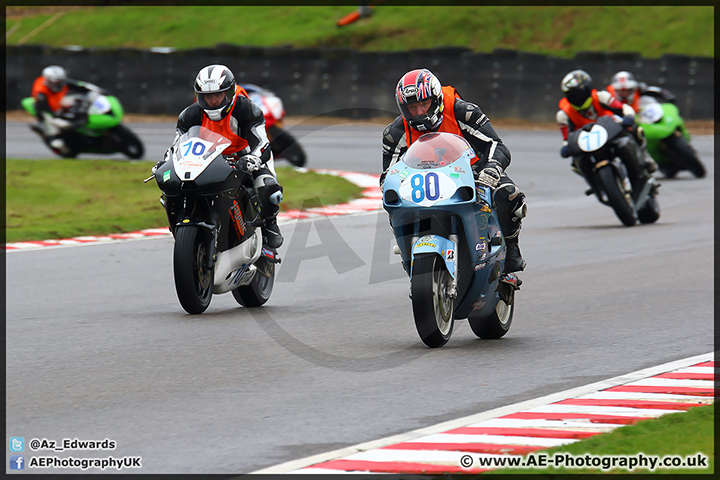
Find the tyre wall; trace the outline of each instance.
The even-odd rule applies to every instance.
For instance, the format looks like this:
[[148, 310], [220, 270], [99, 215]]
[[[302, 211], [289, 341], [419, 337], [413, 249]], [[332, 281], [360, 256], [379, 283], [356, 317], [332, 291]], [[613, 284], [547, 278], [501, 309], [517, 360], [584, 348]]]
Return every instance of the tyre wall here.
[[254, 83], [271, 89], [283, 99], [288, 114], [306, 116], [325, 115], [359, 118], [396, 116], [398, 112], [393, 95], [396, 82], [408, 70], [425, 67], [431, 69], [443, 83], [455, 86], [463, 97], [478, 104], [492, 118], [523, 118], [535, 121], [554, 121], [563, 76], [572, 69], [581, 68], [591, 74], [597, 87], [605, 88], [614, 72], [628, 69], [641, 81], [667, 88], [677, 96], [681, 114], [687, 119], [714, 119], [714, 58], [666, 55], [656, 59], [645, 59], [634, 53], [605, 53], [583, 52], [570, 59], [499, 49], [489, 53], [475, 53], [465, 48], [447, 47], [399, 52], [360, 52], [350, 49], [309, 49], [249, 47], [219, 44], [215, 47], [178, 51], [167, 49], [137, 49], [53, 48], [39, 45], [6, 47], [6, 101], [8, 110], [20, 109], [20, 99], [29, 95], [32, 83], [46, 65], [57, 64], [65, 67], [71, 77], [96, 83], [118, 96], [127, 112], [145, 114], [177, 114], [192, 101], [192, 85], [195, 75], [202, 67], [214, 63], [224, 64], [232, 69], [240, 83]]

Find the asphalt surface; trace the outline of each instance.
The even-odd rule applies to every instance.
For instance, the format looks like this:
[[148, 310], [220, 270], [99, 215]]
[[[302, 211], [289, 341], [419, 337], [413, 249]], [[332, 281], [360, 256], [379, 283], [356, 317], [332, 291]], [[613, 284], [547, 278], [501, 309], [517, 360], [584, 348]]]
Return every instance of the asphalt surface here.
[[[187, 316], [177, 300], [172, 279], [172, 240], [164, 238], [7, 253], [6, 388], [6, 436], [43, 439], [115, 440], [114, 451], [27, 452], [27, 458], [41, 454], [80, 458], [142, 456], [141, 473], [246, 473], [283, 462], [392, 435], [564, 390], [713, 350], [714, 242], [714, 169], [712, 136], [697, 136], [692, 140], [710, 174], [698, 180], [683, 172], [676, 180], [660, 180], [661, 217], [656, 224], [624, 228], [611, 209], [584, 195], [585, 184], [558, 155], [559, 132], [497, 130], [514, 155], [509, 174], [526, 193], [529, 208], [520, 239], [527, 265], [511, 331], [501, 340], [479, 341], [464, 321], [458, 322], [447, 346], [429, 350], [419, 340], [412, 319], [408, 281], [394, 254], [385, 212], [283, 224], [285, 238], [272, 299], [261, 310], [238, 307], [231, 294], [215, 295], [206, 314]], [[308, 153], [308, 167], [379, 173], [381, 125], [299, 125], [293, 130]], [[7, 157], [52, 158], [24, 124], [7, 123]], [[173, 124], [129, 124], [145, 141], [150, 162], [159, 157], [173, 138]], [[38, 470], [60, 473], [75, 472], [63, 469]]]

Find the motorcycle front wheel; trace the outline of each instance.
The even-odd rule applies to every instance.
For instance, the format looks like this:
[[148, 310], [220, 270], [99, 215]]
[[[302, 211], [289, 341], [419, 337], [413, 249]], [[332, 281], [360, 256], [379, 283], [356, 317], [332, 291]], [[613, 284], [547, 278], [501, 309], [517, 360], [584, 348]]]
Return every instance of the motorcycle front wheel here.
[[510, 289], [510, 303], [506, 303], [501, 297], [493, 311], [489, 316], [482, 317], [471, 313], [468, 317], [468, 322], [474, 334], [481, 339], [498, 339], [505, 335], [509, 330], [512, 323], [514, 308], [515, 291]]
[[432, 348], [440, 347], [447, 343], [452, 333], [454, 322], [454, 299], [448, 295], [452, 278], [446, 267], [444, 260], [438, 254], [426, 254], [415, 257], [412, 268], [411, 290], [413, 314], [417, 331], [423, 343]]
[[174, 256], [173, 260], [175, 285], [178, 298], [185, 311], [191, 314], [201, 314], [208, 308], [212, 295], [212, 290], [214, 279], [214, 270], [210, 264], [210, 244], [212, 236], [203, 231], [202, 227], [194, 225], [177, 227], [175, 237]]
[[257, 271], [249, 285], [239, 287], [231, 291], [233, 296], [238, 303], [243, 306], [252, 308], [261, 306], [266, 303], [269, 299], [273, 290], [274, 282], [275, 264], [263, 257], [256, 262]]
[[638, 219], [630, 193], [625, 191], [622, 180], [618, 176], [612, 166], [608, 165], [597, 170], [598, 181], [607, 196], [608, 202], [615, 212], [617, 216], [625, 226], [632, 226], [636, 224]]

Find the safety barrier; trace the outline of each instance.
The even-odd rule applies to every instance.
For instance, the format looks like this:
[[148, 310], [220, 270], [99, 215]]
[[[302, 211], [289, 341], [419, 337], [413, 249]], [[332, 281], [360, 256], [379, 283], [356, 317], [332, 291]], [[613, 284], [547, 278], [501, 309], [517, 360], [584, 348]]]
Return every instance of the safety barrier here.
[[214, 63], [224, 64], [232, 69], [240, 83], [254, 83], [271, 89], [282, 98], [290, 115], [328, 115], [355, 118], [387, 117], [399, 114], [393, 98], [395, 83], [408, 70], [425, 67], [431, 69], [443, 83], [455, 86], [463, 97], [478, 104], [492, 118], [522, 118], [535, 121], [553, 121], [560, 96], [560, 81], [567, 72], [580, 67], [589, 72], [598, 87], [604, 88], [614, 73], [620, 70], [632, 71], [638, 80], [667, 88], [676, 95], [681, 114], [687, 119], [714, 119], [714, 58], [667, 55], [650, 60], [632, 52], [609, 53], [582, 52], [570, 59], [496, 48], [492, 53], [477, 53], [462, 47], [441, 47], [400, 52], [363, 52], [341, 48], [300, 49], [289, 47], [268, 48], [219, 44], [212, 48], [177, 50], [167, 48], [141, 49], [124, 48], [114, 49], [72, 47], [58, 48], [40, 45], [6, 46], [6, 97], [8, 110], [20, 109], [20, 100], [29, 94], [32, 82], [46, 65], [55, 64], [63, 65], [72, 77], [98, 84], [117, 95], [127, 112], [145, 114], [177, 114], [192, 101], [192, 85], [195, 75], [202, 67]]

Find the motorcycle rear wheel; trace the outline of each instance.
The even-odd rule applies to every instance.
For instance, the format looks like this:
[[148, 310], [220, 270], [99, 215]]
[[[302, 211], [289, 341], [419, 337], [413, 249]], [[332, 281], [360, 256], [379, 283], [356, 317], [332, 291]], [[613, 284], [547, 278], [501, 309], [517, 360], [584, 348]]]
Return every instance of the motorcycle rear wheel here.
[[173, 264], [174, 268], [174, 277], [177, 295], [180, 302], [185, 311], [191, 314], [201, 314], [208, 308], [212, 295], [212, 290], [214, 279], [214, 270], [210, 265], [210, 243], [213, 237], [204, 234], [203, 228], [195, 225], [177, 227], [175, 234], [175, 240]]
[[600, 168], [597, 172], [597, 177], [602, 189], [604, 190], [608, 198], [608, 202], [615, 212], [617, 216], [625, 226], [632, 226], [636, 224], [638, 219], [636, 210], [635, 210], [631, 195], [624, 190], [621, 179], [617, 175], [612, 166], [608, 165]]
[[296, 167], [303, 167], [306, 163], [306, 156], [304, 151], [295, 138], [287, 131], [274, 125], [268, 128], [268, 133], [271, 138], [271, 149], [275, 158], [283, 158], [287, 160]]
[[638, 211], [638, 218], [641, 223], [646, 224], [652, 223], [656, 222], [659, 218], [660, 214], [660, 209], [659, 204], [656, 198], [650, 197], [647, 201], [643, 207]]
[[452, 333], [454, 322], [454, 300], [447, 295], [452, 278], [442, 258], [436, 254], [426, 254], [415, 257], [412, 268], [411, 289], [413, 314], [417, 331], [423, 343], [432, 348], [440, 347], [447, 343]]
[[275, 264], [262, 257], [256, 263], [257, 271], [249, 285], [239, 287], [231, 291], [233, 296], [240, 305], [251, 308], [264, 305], [269, 299], [273, 290], [274, 282]]
[[112, 133], [118, 144], [118, 149], [130, 159], [140, 159], [144, 154], [144, 146], [140, 140], [132, 131], [122, 124], [118, 124], [113, 130]]
[[500, 298], [493, 312], [488, 316], [482, 317], [471, 313], [468, 317], [469, 324], [474, 334], [481, 339], [498, 339], [505, 335], [509, 330], [512, 323], [514, 312], [514, 307], [515, 291], [511, 289], [510, 294], [511, 295], [509, 304]]
[[668, 154], [671, 158], [672, 163], [679, 165], [681, 169], [687, 169], [697, 178], [702, 178], [706, 176], [706, 169], [698, 157], [696, 152], [692, 146], [688, 143], [684, 137], [673, 136], [667, 140], [667, 150]]

